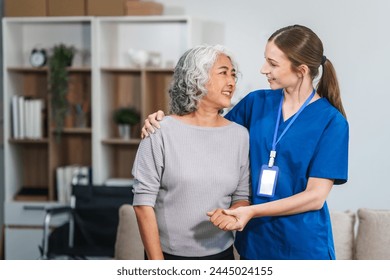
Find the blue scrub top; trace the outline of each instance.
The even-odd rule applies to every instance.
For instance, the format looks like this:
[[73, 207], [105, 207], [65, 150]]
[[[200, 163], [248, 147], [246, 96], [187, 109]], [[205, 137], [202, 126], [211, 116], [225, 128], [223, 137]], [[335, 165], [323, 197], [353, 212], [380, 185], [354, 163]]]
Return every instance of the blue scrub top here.
[[[277, 155], [274, 164], [280, 168], [274, 198], [257, 196], [257, 190], [261, 166], [268, 163], [278, 111], [280, 101], [284, 92], [280, 90], [258, 90], [250, 93], [237, 104], [225, 117], [246, 127], [250, 134], [250, 156], [252, 183], [252, 204], [259, 204], [288, 197], [305, 190], [309, 177], [327, 178], [335, 180], [335, 185], [347, 182], [348, 168], [348, 151], [349, 129], [347, 121], [337, 109], [330, 104], [326, 98], [321, 98], [308, 105], [302, 112], [276, 146]], [[235, 245], [240, 255], [246, 259], [335, 259], [332, 231], [328, 208], [325, 202], [323, 209], [316, 211], [311, 211], [299, 214], [284, 216], [255, 218], [250, 221], [242, 232], [237, 232]], [[285, 121], [281, 119], [278, 133], [278, 137], [292, 118]]]

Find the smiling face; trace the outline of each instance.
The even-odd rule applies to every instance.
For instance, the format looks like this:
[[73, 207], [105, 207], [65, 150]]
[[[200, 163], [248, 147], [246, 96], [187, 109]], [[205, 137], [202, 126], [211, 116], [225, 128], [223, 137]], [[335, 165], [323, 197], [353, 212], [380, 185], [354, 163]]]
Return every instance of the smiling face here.
[[270, 85], [271, 89], [287, 88], [293, 88], [297, 85], [301, 78], [299, 73], [292, 70], [292, 66], [291, 62], [283, 52], [275, 45], [273, 41], [269, 41], [266, 46], [265, 53], [265, 62], [261, 69], [262, 74], [266, 75], [268, 81]]
[[233, 66], [231, 62], [230, 58], [225, 55], [219, 55], [209, 73], [209, 80], [206, 85], [207, 93], [204, 97], [200, 100], [199, 105], [207, 105], [218, 110], [232, 106], [231, 105], [231, 99], [235, 90], [236, 86], [236, 70]]

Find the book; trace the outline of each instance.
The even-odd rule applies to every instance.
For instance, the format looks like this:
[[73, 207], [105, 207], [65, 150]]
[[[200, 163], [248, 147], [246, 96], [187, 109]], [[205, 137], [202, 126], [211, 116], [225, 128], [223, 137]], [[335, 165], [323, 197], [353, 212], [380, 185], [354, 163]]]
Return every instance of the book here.
[[31, 138], [31, 134], [32, 124], [33, 120], [31, 114], [31, 108], [30, 101], [25, 98], [23, 104], [23, 108], [21, 109], [25, 111], [23, 112], [24, 118], [24, 122], [23, 120], [24, 128], [24, 138]]
[[41, 100], [39, 99], [32, 99], [34, 100], [29, 100], [30, 105], [30, 113], [32, 120], [32, 126], [30, 134], [32, 139], [38, 139], [42, 137], [41, 134], [40, 130], [41, 116]]
[[16, 139], [19, 138], [19, 105], [18, 96], [13, 96], [11, 102], [12, 120], [12, 137]]
[[36, 125], [36, 134], [35, 134], [37, 138], [43, 138], [44, 134], [44, 114], [45, 104], [43, 99], [38, 99], [36, 100], [36, 104], [35, 115], [37, 124]]
[[58, 202], [65, 203], [66, 200], [65, 195], [65, 177], [65, 171], [64, 167], [57, 167], [56, 170], [56, 182], [57, 198]]
[[83, 185], [88, 186], [91, 182], [91, 169], [89, 166], [69, 165], [66, 166], [61, 166], [56, 168], [56, 181], [57, 197], [58, 201], [67, 204], [71, 202], [72, 192], [72, 185]]
[[25, 128], [25, 137], [32, 139], [39, 139], [43, 137], [43, 116], [42, 112], [44, 104], [44, 101], [41, 99], [26, 99], [25, 97], [24, 104], [24, 116], [25, 118], [24, 122]]
[[18, 111], [19, 115], [18, 122], [19, 126], [18, 124], [19, 139], [20, 137], [21, 139], [25, 138], [25, 126], [24, 121], [25, 123], [24, 110], [24, 96], [19, 96], [18, 99]]

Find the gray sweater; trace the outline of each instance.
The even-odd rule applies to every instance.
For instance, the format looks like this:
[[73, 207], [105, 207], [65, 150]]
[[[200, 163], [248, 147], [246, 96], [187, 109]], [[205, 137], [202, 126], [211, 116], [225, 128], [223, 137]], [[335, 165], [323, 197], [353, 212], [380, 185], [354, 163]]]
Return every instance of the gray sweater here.
[[250, 181], [249, 170], [249, 135], [245, 128], [235, 123], [220, 127], [204, 127], [189, 125], [171, 117], [166, 117], [160, 122], [161, 126], [155, 133], [141, 141], [136, 157], [132, 172], [136, 180], [134, 187], [134, 200], [133, 205], [146, 205], [154, 207], [159, 229], [160, 239], [163, 252], [180, 256], [205, 256], [220, 253], [232, 245], [234, 237], [232, 232], [227, 232], [220, 230], [211, 223], [206, 213], [217, 208], [229, 208], [234, 201], [241, 200], [249, 200]]

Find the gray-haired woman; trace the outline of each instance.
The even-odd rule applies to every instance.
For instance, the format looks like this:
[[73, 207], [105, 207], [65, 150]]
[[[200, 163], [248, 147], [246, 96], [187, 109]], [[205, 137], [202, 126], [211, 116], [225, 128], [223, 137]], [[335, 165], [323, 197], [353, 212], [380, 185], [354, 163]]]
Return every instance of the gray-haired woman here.
[[222, 209], [249, 205], [250, 178], [249, 173], [249, 139], [247, 129], [226, 119], [220, 114], [222, 109], [231, 106], [231, 101], [236, 85], [237, 66], [232, 57], [222, 46], [211, 46], [203, 45], [192, 48], [183, 54], [175, 68], [172, 84], [169, 90], [171, 115], [165, 118], [159, 125], [165, 128], [142, 140], [138, 150], [133, 169], [133, 174], [136, 180], [134, 187], [134, 206], [147, 259], [234, 259], [233, 250], [234, 233], [221, 230], [210, 223], [207, 214], [216, 222], [227, 223], [233, 218], [222, 213]]

